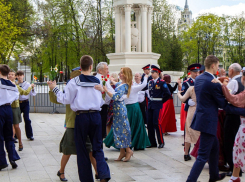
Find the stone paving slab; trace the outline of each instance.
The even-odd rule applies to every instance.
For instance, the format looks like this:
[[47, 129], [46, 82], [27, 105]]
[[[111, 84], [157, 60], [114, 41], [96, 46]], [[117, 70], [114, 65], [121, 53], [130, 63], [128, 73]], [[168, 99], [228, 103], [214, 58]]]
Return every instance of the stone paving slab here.
[[[59, 169], [60, 161], [62, 154], [59, 153], [59, 143], [65, 130], [64, 127], [65, 114], [37, 114], [33, 113], [29, 115], [31, 117], [35, 140], [31, 141], [27, 140], [25, 136], [24, 123], [19, 124], [21, 127], [24, 150], [19, 153], [21, 160], [17, 161], [18, 167], [17, 169], [12, 169], [10, 165], [6, 168], [0, 171], [0, 182], [58, 182], [60, 181], [56, 174]], [[178, 132], [176, 132], [164, 137], [166, 145], [163, 149], [147, 149], [138, 151], [134, 151], [134, 155], [129, 163], [113, 161], [119, 156], [119, 151], [113, 148], [108, 149], [104, 147], [105, 156], [109, 158], [108, 162], [111, 172], [112, 182], [152, 182], [156, 181], [160, 182], [185, 182], [194, 162], [194, 157], [191, 161], [185, 162], [183, 158], [184, 153], [184, 149], [182, 145], [183, 141], [183, 133], [179, 127], [179, 115], [176, 115], [177, 119]], [[76, 156], [72, 156], [67, 165], [65, 173], [69, 182], [79, 182], [76, 160]], [[200, 182], [208, 182], [209, 176], [208, 165], [206, 165], [198, 180]], [[229, 178], [227, 176], [223, 182], [228, 182]], [[18, 143], [15, 148], [18, 150]]]

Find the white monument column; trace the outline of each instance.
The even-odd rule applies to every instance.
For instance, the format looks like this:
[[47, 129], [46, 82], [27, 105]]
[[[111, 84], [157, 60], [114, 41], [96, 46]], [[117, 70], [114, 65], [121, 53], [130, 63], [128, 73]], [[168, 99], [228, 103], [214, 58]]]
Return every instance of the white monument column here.
[[147, 5], [140, 5], [142, 18], [142, 28], [141, 26], [142, 30], [141, 28], [142, 32], [142, 52], [147, 52], [147, 8], [148, 10]]
[[148, 10], [148, 18], [147, 20], [148, 24], [147, 29], [148, 27], [147, 34], [148, 32], [147, 41], [147, 47], [148, 45], [147, 50], [147, 52], [152, 52], [152, 23], [151, 19], [152, 17], [153, 7], [149, 7]]
[[115, 52], [117, 53], [121, 52], [121, 21], [120, 12], [120, 8], [121, 7], [117, 6], [113, 9], [115, 9]]
[[120, 11], [121, 15], [120, 14], [121, 18], [120, 16], [121, 22], [120, 21], [121, 26], [120, 28], [121, 38], [121, 52], [125, 52], [125, 15], [124, 8], [122, 7], [120, 7]]
[[136, 47], [136, 51], [139, 52], [141, 52], [141, 12], [139, 8], [137, 8], [134, 10], [136, 14], [136, 21], [137, 23], [136, 28], [137, 28], [139, 32], [138, 37], [138, 42]]
[[131, 52], [131, 6], [130, 4], [126, 4], [124, 7], [125, 11], [125, 52]]

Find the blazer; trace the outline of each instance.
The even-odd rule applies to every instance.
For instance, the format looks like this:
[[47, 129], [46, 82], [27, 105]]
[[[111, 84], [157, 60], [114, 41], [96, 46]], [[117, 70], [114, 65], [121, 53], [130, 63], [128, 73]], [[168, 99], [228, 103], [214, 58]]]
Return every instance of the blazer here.
[[215, 78], [211, 73], [205, 72], [202, 75], [198, 76], [195, 80], [195, 87], [194, 87], [196, 95], [197, 104], [196, 111], [193, 118], [191, 126], [191, 128], [195, 130], [213, 135], [216, 135], [217, 131], [218, 117], [218, 108], [222, 108], [228, 113], [240, 115], [245, 116], [245, 109], [235, 107], [229, 104], [223, 95], [222, 88], [220, 84], [218, 83], [212, 83], [211, 81]]

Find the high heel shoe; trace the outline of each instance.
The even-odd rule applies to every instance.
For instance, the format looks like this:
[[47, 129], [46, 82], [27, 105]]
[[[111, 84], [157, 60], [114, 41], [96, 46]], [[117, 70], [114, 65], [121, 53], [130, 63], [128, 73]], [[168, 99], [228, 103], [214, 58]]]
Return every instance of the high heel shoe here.
[[123, 155], [120, 154], [118, 158], [119, 159], [113, 160], [116, 161], [121, 161], [125, 156], [126, 158], [126, 153]]
[[58, 171], [57, 176], [59, 176], [61, 182], [62, 181], [69, 181], [65, 178], [61, 178], [60, 176], [65, 173], [60, 173], [60, 171]]
[[20, 144], [19, 147], [19, 151], [22, 151], [23, 149], [23, 144]]
[[133, 155], [133, 151], [131, 151], [130, 153], [129, 151], [129, 155], [127, 152], [125, 159], [124, 158], [123, 162], [128, 162], [131, 158]]

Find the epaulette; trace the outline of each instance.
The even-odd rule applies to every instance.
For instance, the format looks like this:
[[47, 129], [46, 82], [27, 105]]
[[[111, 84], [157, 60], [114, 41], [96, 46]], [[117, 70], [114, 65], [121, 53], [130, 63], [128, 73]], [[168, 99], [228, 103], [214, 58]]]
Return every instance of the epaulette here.
[[161, 79], [159, 80], [165, 82], [165, 80]]

